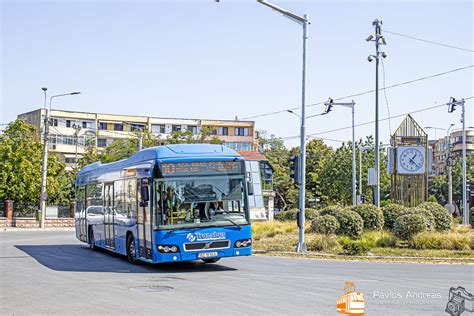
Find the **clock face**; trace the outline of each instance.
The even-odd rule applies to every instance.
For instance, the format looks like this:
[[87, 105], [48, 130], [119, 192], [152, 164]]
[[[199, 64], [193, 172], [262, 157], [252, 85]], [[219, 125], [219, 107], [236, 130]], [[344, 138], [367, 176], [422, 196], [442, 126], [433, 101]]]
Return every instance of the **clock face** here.
[[419, 149], [415, 148], [409, 148], [402, 150], [399, 157], [400, 167], [404, 169], [406, 171], [410, 173], [415, 173], [421, 169], [424, 166], [425, 158], [423, 154]]

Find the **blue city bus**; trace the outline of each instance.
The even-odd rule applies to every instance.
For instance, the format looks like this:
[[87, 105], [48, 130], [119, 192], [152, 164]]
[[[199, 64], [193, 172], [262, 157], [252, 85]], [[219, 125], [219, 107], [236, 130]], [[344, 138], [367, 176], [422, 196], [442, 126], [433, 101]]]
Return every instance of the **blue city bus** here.
[[152, 147], [139, 151], [127, 159], [105, 164], [98, 162], [85, 166], [78, 174], [76, 180], [76, 210], [75, 221], [76, 235], [79, 240], [88, 243], [91, 250], [100, 247], [126, 256], [131, 263], [142, 261], [151, 263], [202, 260], [206, 263], [213, 263], [224, 257], [251, 255], [251, 229], [247, 194], [253, 194], [252, 184], [247, 181], [244, 159], [236, 152], [226, 146], [205, 144], [188, 144]]

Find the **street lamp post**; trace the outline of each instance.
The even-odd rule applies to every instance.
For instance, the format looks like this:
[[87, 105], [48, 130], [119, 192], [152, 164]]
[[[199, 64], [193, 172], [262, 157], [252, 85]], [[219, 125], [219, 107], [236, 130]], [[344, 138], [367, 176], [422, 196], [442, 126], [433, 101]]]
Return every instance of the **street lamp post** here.
[[348, 103], [340, 102], [335, 102], [330, 97], [328, 102], [325, 102], [326, 108], [326, 113], [330, 112], [333, 105], [343, 106], [351, 108], [352, 112], [352, 204], [355, 205], [357, 204], [356, 175], [356, 169], [355, 136], [355, 102], [353, 101]]
[[371, 35], [365, 39], [367, 42], [371, 41], [375, 42], [375, 47], [376, 51], [375, 55], [369, 55], [367, 59], [370, 63], [375, 57], [376, 63], [375, 86], [375, 173], [376, 171], [375, 205], [380, 208], [380, 168], [379, 155], [380, 157], [379, 148], [379, 120], [378, 89], [378, 75], [379, 61], [380, 57], [386, 58], [386, 52], [379, 52], [379, 45], [386, 45], [385, 38], [381, 34], [381, 29], [382, 21], [376, 20], [372, 24], [375, 28], [375, 36]]
[[264, 0], [258, 0], [256, 1], [282, 14], [286, 17], [297, 23], [303, 27], [303, 41], [302, 76], [302, 96], [300, 138], [300, 150], [301, 154], [300, 167], [300, 183], [299, 206], [300, 210], [299, 215], [299, 240], [296, 247], [296, 252], [306, 252], [307, 248], [304, 239], [305, 206], [305, 178], [306, 150], [305, 119], [305, 99], [306, 77], [306, 57], [308, 34], [308, 26], [310, 23], [308, 15], [306, 14], [302, 17], [268, 2]]
[[466, 155], [466, 138], [465, 115], [465, 102], [464, 98], [459, 101], [452, 97], [448, 103], [448, 113], [452, 113], [455, 109], [457, 105], [461, 105], [461, 110], [462, 110], [461, 114], [462, 130], [462, 196], [463, 202], [462, 200], [463, 214], [463, 225], [469, 225], [469, 211], [467, 207], [467, 185], [466, 170], [467, 166]]
[[41, 196], [40, 201], [41, 199], [40, 210], [41, 208], [40, 215], [41, 215], [40, 220], [40, 228], [44, 228], [45, 223], [46, 209], [47, 192], [46, 188], [47, 184], [47, 176], [48, 154], [48, 143], [49, 131], [50, 119], [51, 107], [53, 98], [64, 96], [81, 94], [79, 92], [75, 92], [64, 94], [55, 95], [51, 96], [50, 100], [49, 111], [46, 107], [46, 94], [47, 88], [42, 88], [45, 94], [45, 98], [44, 107], [46, 111], [45, 115], [44, 126], [45, 124], [44, 131], [44, 141], [42, 169], [42, 177]]

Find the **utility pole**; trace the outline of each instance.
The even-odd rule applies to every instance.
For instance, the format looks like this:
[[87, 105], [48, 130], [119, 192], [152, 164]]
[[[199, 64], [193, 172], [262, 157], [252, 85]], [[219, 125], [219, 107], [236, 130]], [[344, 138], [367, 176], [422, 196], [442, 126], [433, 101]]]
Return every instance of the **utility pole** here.
[[305, 176], [306, 154], [305, 116], [306, 97], [305, 93], [306, 85], [306, 58], [308, 34], [309, 16], [306, 14], [302, 16], [297, 15], [282, 8], [270, 3], [265, 0], [258, 0], [256, 1], [282, 14], [286, 17], [302, 26], [303, 28], [303, 38], [302, 83], [302, 96], [300, 138], [300, 180], [299, 205], [299, 239], [296, 248], [296, 252], [306, 252], [307, 248], [304, 241], [305, 207]]
[[448, 113], [455, 111], [457, 105], [461, 105], [462, 113], [461, 112], [462, 134], [462, 198], [463, 220], [463, 224], [468, 226], [469, 222], [469, 211], [467, 205], [467, 192], [466, 163], [467, 165], [466, 156], [466, 141], [465, 118], [465, 102], [464, 98], [459, 101], [452, 97], [448, 103]]
[[46, 184], [47, 171], [48, 149], [48, 140], [49, 124], [48, 109], [46, 108], [47, 92], [47, 88], [43, 87], [42, 89], [44, 93], [44, 108], [45, 112], [44, 123], [43, 155], [42, 170], [42, 179], [40, 201], [40, 220], [39, 227], [44, 229], [46, 206], [47, 195]]
[[378, 76], [379, 60], [381, 55], [384, 59], [387, 56], [385, 52], [379, 52], [379, 45], [386, 45], [385, 38], [381, 34], [381, 29], [382, 21], [376, 20], [372, 24], [375, 28], [375, 36], [371, 35], [365, 41], [371, 41], [375, 42], [375, 47], [376, 51], [375, 55], [368, 55], [368, 61], [371, 62], [374, 57], [376, 61], [375, 80], [375, 145], [375, 171], [376, 175], [375, 194], [374, 193], [375, 201], [375, 205], [380, 208], [380, 164], [379, 160], [380, 156], [379, 149], [379, 108], [378, 99], [379, 95], [378, 80]]
[[74, 136], [75, 138], [75, 168], [77, 168], [78, 162], [78, 135], [81, 129], [81, 128], [78, 124], [74, 124], [73, 127], [75, 130]]
[[46, 107], [46, 94], [47, 88], [41, 88], [44, 92], [45, 96], [44, 107], [45, 111], [44, 130], [44, 140], [42, 172], [42, 181], [40, 202], [40, 222], [39, 227], [44, 229], [46, 212], [47, 190], [46, 188], [47, 184], [47, 175], [48, 153], [48, 143], [49, 131], [50, 119], [51, 107], [53, 98], [64, 96], [81, 94], [78, 92], [74, 92], [65, 94], [55, 95], [51, 96], [50, 100], [49, 111]]
[[348, 103], [340, 102], [334, 102], [332, 98], [328, 98], [330, 99], [325, 103], [326, 108], [324, 114], [329, 113], [332, 109], [332, 105], [337, 105], [351, 108], [352, 112], [352, 205], [357, 205], [356, 174], [356, 164], [355, 141], [355, 102], [353, 101]]

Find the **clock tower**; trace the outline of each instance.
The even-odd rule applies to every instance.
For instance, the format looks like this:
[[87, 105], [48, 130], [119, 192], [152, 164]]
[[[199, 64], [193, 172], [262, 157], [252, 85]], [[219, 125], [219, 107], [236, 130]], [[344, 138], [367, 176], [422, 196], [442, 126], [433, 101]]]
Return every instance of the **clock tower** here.
[[389, 164], [388, 169], [391, 174], [391, 198], [393, 202], [409, 206], [416, 206], [421, 203], [427, 201], [428, 195], [428, 189], [429, 155], [427, 134], [423, 130], [414, 120], [410, 115], [407, 115], [399, 127], [391, 137], [391, 147], [388, 154], [389, 158]]

